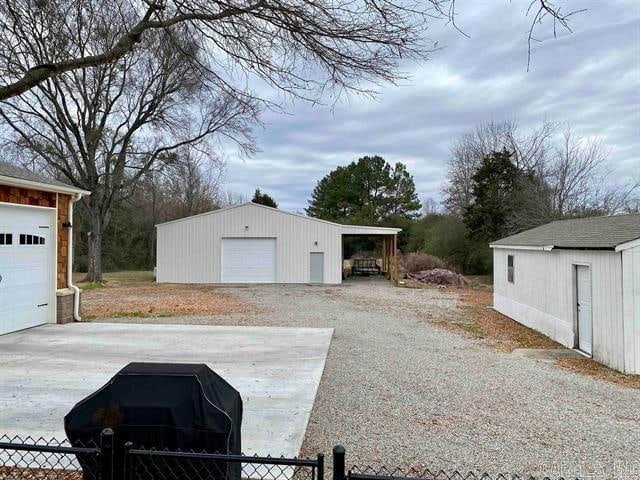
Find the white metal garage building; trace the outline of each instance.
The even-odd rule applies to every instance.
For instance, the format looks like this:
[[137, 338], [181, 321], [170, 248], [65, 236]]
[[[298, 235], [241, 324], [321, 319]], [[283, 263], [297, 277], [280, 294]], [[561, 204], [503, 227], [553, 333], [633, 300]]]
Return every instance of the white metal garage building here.
[[622, 215], [557, 221], [492, 243], [494, 263], [494, 309], [529, 327], [537, 330], [570, 348], [575, 348], [608, 366], [622, 372], [640, 374], [640, 214]]
[[338, 284], [342, 282], [342, 240], [344, 236], [380, 236], [383, 240], [383, 272], [389, 272], [389, 267], [395, 260], [396, 237], [400, 229], [362, 226], [343, 225], [287, 212], [281, 210], [252, 203], [238, 205], [157, 225], [157, 245], [156, 278], [158, 282], [171, 283], [315, 283]]

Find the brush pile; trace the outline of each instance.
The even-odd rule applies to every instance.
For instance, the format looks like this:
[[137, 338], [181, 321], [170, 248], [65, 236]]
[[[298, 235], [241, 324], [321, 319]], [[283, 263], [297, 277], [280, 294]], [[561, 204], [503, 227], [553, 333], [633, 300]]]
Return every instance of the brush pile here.
[[428, 283], [440, 285], [468, 286], [468, 281], [462, 276], [450, 270], [442, 268], [436, 268], [429, 270], [424, 270], [416, 272], [410, 272], [406, 274], [407, 278], [424, 283]]

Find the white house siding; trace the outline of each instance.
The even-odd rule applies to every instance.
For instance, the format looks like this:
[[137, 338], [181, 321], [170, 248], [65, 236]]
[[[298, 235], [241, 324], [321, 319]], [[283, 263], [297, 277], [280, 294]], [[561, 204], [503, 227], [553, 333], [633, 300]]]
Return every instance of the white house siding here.
[[[575, 344], [575, 313], [574, 264], [585, 264], [591, 266], [593, 335], [593, 358], [598, 361], [618, 370], [624, 371], [622, 276], [622, 257], [620, 253], [608, 251], [568, 250], [554, 250], [550, 251], [494, 248], [494, 308], [528, 327], [538, 330], [571, 349]], [[507, 255], [514, 255], [514, 283], [507, 282]]]
[[622, 257], [623, 297], [624, 323], [624, 335], [625, 371], [631, 373], [636, 373], [640, 374], [640, 246], [621, 251]]
[[308, 283], [310, 273], [310, 252], [324, 252], [324, 273], [325, 283], [340, 283], [342, 278], [341, 255], [341, 225], [319, 221], [251, 204], [220, 210], [157, 226], [157, 255], [156, 276], [158, 282], [173, 283], [221, 283], [221, 239], [243, 237], [266, 238], [276, 238], [276, 283]]

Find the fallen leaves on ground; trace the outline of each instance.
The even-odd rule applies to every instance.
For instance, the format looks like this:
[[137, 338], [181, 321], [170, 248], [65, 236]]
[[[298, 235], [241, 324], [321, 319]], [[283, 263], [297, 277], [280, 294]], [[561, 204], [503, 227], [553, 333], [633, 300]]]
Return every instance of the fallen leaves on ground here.
[[131, 282], [122, 282], [113, 284], [107, 283], [104, 288], [98, 288], [84, 291], [82, 297], [82, 314], [87, 319], [96, 319], [114, 317], [152, 317], [206, 315], [224, 315], [236, 313], [248, 313], [257, 311], [257, 307], [230, 294], [222, 291], [217, 287], [208, 285], [172, 284], [162, 284]]
[[[492, 291], [488, 289], [466, 288], [456, 288], [456, 292], [460, 295], [460, 307], [463, 314], [451, 320], [436, 322], [442, 325], [464, 331], [475, 338], [481, 338], [489, 340], [492, 345], [502, 351], [510, 352], [517, 348], [555, 349], [564, 347], [548, 337], [523, 325], [491, 308], [492, 302]], [[640, 389], [640, 376], [623, 374], [607, 367], [589, 358], [558, 357], [555, 361], [557, 365], [570, 371], [628, 387]]]
[[589, 358], [556, 358], [556, 364], [568, 370], [632, 388], [640, 389], [640, 375], [629, 375], [618, 372], [607, 367]]
[[515, 321], [491, 308], [493, 302], [492, 293], [489, 289], [465, 288], [456, 288], [455, 290], [459, 295], [459, 306], [462, 312], [450, 320], [438, 322], [444, 326], [461, 330], [472, 336], [489, 340], [493, 346], [503, 351], [509, 352], [517, 348], [563, 348], [562, 346], [548, 337]]

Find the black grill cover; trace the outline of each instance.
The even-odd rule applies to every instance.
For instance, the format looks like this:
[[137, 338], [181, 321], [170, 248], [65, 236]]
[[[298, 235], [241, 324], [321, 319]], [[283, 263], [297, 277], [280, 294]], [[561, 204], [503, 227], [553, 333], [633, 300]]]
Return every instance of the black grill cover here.
[[[239, 393], [205, 364], [130, 363], [113, 377], [106, 385], [74, 406], [65, 417], [65, 428], [68, 439], [73, 444], [99, 443], [101, 430], [111, 428], [114, 432], [114, 473], [117, 478], [123, 467], [123, 445], [131, 441], [135, 447], [189, 451], [193, 450], [214, 453], [241, 454], [242, 401]], [[241, 464], [229, 464], [225, 477], [235, 479], [240, 477]]]

